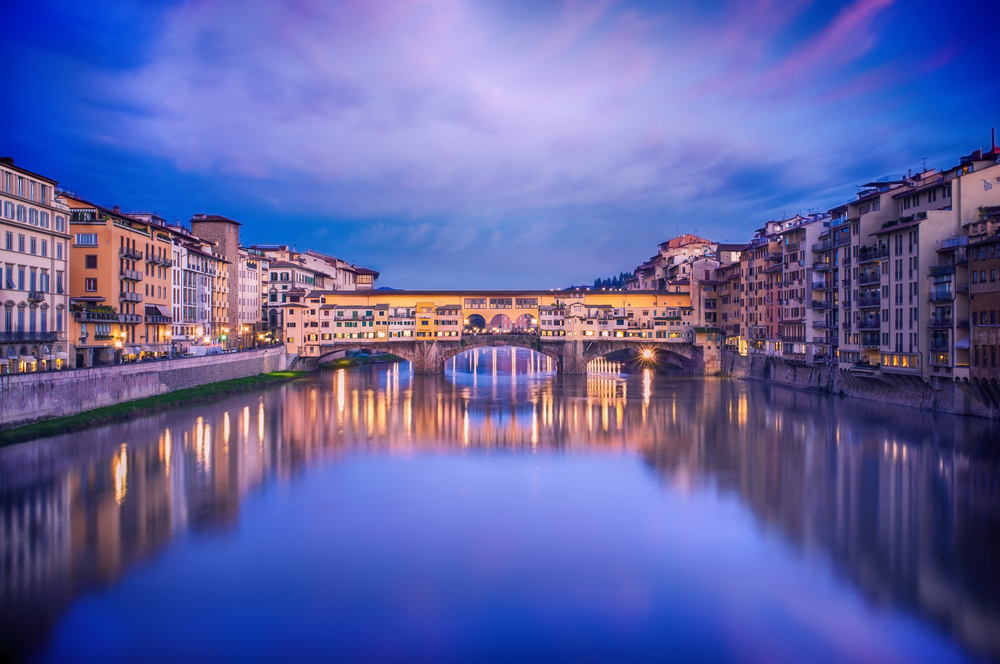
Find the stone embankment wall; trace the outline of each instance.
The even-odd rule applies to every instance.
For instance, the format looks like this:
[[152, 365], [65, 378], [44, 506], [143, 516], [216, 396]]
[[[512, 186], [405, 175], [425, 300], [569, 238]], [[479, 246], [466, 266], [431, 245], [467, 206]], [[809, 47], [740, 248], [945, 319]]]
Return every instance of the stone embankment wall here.
[[63, 371], [0, 376], [0, 429], [8, 429], [41, 420], [73, 415], [97, 408], [215, 382], [283, 370], [286, 366], [286, 352], [283, 346], [269, 349], [203, 357], [181, 358], [171, 360]]
[[787, 362], [780, 358], [758, 355], [743, 356], [727, 351], [723, 359], [723, 373], [736, 378], [759, 380], [795, 388], [838, 394], [878, 402], [962, 415], [970, 415], [1000, 419], [1000, 412], [989, 399], [980, 398], [972, 391], [952, 381], [941, 380], [929, 385], [921, 377], [874, 372], [870, 375], [855, 374], [832, 366], [807, 366]]

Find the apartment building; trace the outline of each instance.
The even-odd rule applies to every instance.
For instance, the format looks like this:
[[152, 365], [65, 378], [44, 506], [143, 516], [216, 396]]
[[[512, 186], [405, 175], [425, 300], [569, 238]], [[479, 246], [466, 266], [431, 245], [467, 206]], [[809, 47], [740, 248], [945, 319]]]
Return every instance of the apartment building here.
[[[76, 366], [94, 366], [126, 362], [169, 354], [169, 340], [150, 342], [164, 326], [157, 321], [146, 322], [147, 277], [152, 267], [165, 267], [159, 263], [152, 265], [145, 259], [157, 249], [154, 226], [121, 212], [117, 206], [109, 209], [63, 192], [58, 198], [70, 210], [69, 225], [73, 238], [70, 253], [69, 298], [73, 305], [73, 335], [79, 342], [76, 347]], [[169, 285], [169, 276], [163, 279], [162, 272], [151, 278], [156, 286]], [[168, 294], [157, 301], [168, 302]]]
[[173, 264], [172, 257], [173, 241], [165, 219], [153, 213], [145, 212], [129, 212], [127, 216], [148, 224], [151, 238], [143, 247], [144, 259], [143, 302], [145, 329], [143, 339], [144, 352], [161, 356], [171, 354], [173, 312], [172, 307], [172, 292]]
[[241, 247], [239, 251], [238, 282], [237, 286], [238, 290], [237, 304], [238, 308], [238, 325], [239, 347], [246, 348], [255, 346], [261, 329], [261, 288], [263, 283], [262, 274], [266, 273], [267, 262], [263, 255], [253, 250]]
[[971, 337], [969, 345], [971, 354], [970, 377], [979, 382], [996, 382], [1000, 376], [997, 357], [1000, 352], [1000, 236], [993, 234], [968, 244], [968, 257], [970, 305]]
[[194, 235], [190, 230], [181, 226], [168, 226], [167, 230], [172, 240], [172, 262], [174, 267], [171, 281], [173, 321], [172, 339], [174, 352], [180, 354], [187, 352], [192, 345], [212, 345], [221, 344], [230, 331], [228, 312], [229, 292], [227, 275], [228, 264], [222, 256], [216, 253], [215, 242]]
[[4, 277], [1, 284], [4, 312], [2, 336], [0, 340], [0, 374], [61, 369], [73, 365], [75, 358], [74, 344], [69, 329], [69, 242], [68, 209], [55, 195], [56, 181], [16, 166], [12, 158], [1, 158], [0, 163], [0, 224], [3, 228], [2, 260]]

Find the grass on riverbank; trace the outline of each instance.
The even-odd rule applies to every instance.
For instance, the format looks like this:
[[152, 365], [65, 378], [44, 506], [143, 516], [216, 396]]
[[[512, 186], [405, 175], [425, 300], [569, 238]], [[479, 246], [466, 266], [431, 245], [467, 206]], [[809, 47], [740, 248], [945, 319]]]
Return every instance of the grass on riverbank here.
[[222, 397], [258, 389], [308, 375], [305, 371], [279, 371], [244, 378], [221, 381], [192, 388], [178, 390], [164, 394], [87, 411], [76, 415], [43, 421], [0, 432], [0, 447], [33, 439], [75, 431], [95, 426], [121, 421], [183, 405], [208, 402]]
[[349, 357], [336, 359], [323, 363], [319, 365], [321, 369], [344, 369], [356, 366], [371, 364], [373, 359], [388, 362], [395, 362], [404, 361], [400, 357], [389, 354], [384, 354], [375, 358], [369, 357]]

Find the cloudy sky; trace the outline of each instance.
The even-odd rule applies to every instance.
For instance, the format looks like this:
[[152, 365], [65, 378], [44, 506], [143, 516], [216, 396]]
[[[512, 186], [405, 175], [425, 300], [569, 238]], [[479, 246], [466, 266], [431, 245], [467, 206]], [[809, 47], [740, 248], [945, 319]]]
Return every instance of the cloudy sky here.
[[977, 147], [989, 147], [990, 128], [1000, 123], [1000, 67], [992, 43], [1000, 18], [996, 2], [746, 0], [669, 2], [500, 0], [242, 0], [41, 2], [8, 7], [4, 33], [0, 153], [93, 201], [185, 221], [195, 212], [222, 214], [243, 221], [244, 243], [285, 243], [314, 248], [381, 271], [380, 285], [395, 287], [560, 287], [630, 270], [679, 229], [728, 242], [744, 241], [765, 220], [832, 206], [852, 196], [858, 183], [913, 168], [949, 166]]

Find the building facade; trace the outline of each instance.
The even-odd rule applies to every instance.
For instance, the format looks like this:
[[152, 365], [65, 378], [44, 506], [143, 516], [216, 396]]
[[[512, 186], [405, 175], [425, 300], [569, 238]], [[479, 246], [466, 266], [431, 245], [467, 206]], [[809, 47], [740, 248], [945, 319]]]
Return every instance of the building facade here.
[[3, 228], [3, 243], [0, 248], [3, 264], [2, 294], [4, 311], [0, 344], [0, 374], [61, 369], [74, 364], [75, 352], [68, 319], [69, 303], [68, 283], [70, 264], [68, 210], [56, 196], [56, 181], [16, 166], [12, 159], [4, 158], [0, 160], [0, 224]]

